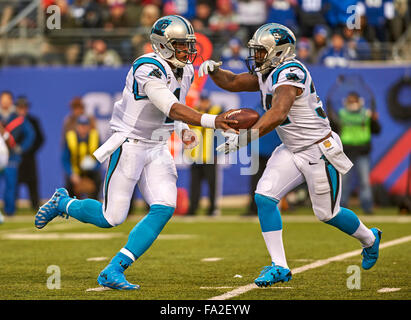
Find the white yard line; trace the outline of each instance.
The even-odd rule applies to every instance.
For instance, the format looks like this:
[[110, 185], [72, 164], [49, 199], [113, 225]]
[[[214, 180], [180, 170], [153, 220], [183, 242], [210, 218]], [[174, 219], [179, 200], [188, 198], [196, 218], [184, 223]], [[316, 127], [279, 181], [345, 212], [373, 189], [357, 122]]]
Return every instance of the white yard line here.
[[382, 288], [376, 291], [379, 293], [385, 293], [396, 292], [401, 290], [401, 288]]
[[[293, 275], [309, 270], [317, 268], [325, 265], [335, 261], [341, 261], [348, 258], [359, 255], [361, 252], [361, 250], [356, 250], [349, 252], [325, 259], [318, 260], [312, 263], [291, 270]], [[239, 287], [235, 289], [218, 296], [212, 297], [207, 300], [225, 300], [230, 299], [254, 289], [259, 288], [253, 283], [247, 285]], [[381, 243], [380, 249], [382, 249], [396, 245], [411, 241], [411, 235], [400, 238], [392, 240], [387, 242]]]
[[222, 260], [224, 258], [218, 257], [210, 257], [208, 258], [204, 258], [200, 260], [203, 262], [214, 262]]

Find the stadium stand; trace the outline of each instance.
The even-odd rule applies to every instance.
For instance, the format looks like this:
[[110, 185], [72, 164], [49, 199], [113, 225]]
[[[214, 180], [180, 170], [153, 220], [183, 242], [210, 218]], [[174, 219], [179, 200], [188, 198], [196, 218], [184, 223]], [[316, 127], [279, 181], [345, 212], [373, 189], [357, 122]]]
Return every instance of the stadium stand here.
[[[234, 36], [245, 47], [250, 36], [258, 26], [266, 22], [278, 22], [289, 26], [303, 42], [304, 60], [315, 64], [328, 60], [320, 57], [332, 51], [333, 39], [341, 38], [342, 48], [338, 54], [349, 62], [356, 61], [405, 60], [410, 58], [408, 48], [411, 36], [409, 1], [403, 0], [365, 0], [361, 1], [351, 0], [216, 0], [212, 1], [196, 0], [29, 0], [0, 0], [0, 60], [2, 66], [9, 65], [92, 65], [117, 66], [121, 64], [128, 65], [136, 56], [151, 50], [147, 36], [152, 24], [159, 16], [167, 14], [179, 14], [189, 19], [193, 24], [196, 31], [205, 35], [210, 39], [214, 47], [213, 56], [218, 59], [227, 48], [227, 44]], [[319, 49], [317, 39], [325, 34], [325, 42]], [[107, 59], [97, 57], [96, 50], [103, 50], [102, 55], [109, 55]], [[355, 29], [347, 28], [347, 23], [351, 23]]]

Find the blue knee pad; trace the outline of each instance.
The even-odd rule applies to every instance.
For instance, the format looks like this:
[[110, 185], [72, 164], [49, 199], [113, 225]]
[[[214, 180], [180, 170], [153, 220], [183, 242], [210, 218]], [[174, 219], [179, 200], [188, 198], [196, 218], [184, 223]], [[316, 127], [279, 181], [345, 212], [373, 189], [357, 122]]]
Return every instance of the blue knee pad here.
[[149, 212], [132, 230], [129, 235], [128, 241], [125, 248], [133, 254], [136, 259], [142, 255], [151, 245], [158, 236], [166, 224], [172, 216], [176, 208], [162, 205], [152, 205]]
[[360, 221], [354, 212], [346, 208], [341, 207], [341, 209], [336, 216], [331, 219], [328, 221], [326, 221], [326, 223], [331, 225], [350, 235], [352, 235], [358, 228], [360, 224]]
[[273, 231], [282, 230], [282, 220], [280, 212], [277, 205], [278, 201], [275, 199], [256, 193], [255, 196], [255, 200], [257, 207], [258, 211], [258, 215], [262, 232], [266, 232]]

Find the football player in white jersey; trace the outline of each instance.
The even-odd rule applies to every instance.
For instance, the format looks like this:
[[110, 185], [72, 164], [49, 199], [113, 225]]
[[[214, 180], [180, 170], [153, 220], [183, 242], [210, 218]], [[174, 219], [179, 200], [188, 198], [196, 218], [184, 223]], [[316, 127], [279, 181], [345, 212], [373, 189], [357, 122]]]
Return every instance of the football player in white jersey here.
[[337, 228], [359, 240], [363, 248], [363, 258], [362, 265], [365, 270], [370, 268], [377, 262], [381, 231], [375, 228], [368, 229], [350, 209], [340, 207], [341, 176], [351, 168], [352, 164], [343, 152], [341, 142], [337, 134], [332, 131], [321, 101], [316, 92], [314, 83], [307, 68], [295, 58], [295, 37], [291, 30], [280, 24], [270, 23], [262, 26], [257, 30], [248, 44], [250, 55], [248, 61], [249, 73], [236, 74], [220, 68], [221, 62], [207, 60], [199, 67], [199, 77], [209, 74], [214, 82], [223, 89], [234, 92], [245, 91], [260, 91], [265, 113], [251, 129], [258, 130], [258, 135], [251, 134], [251, 130], [239, 134], [226, 132], [227, 142], [217, 147], [218, 151], [230, 152], [248, 144], [255, 137], [261, 137], [275, 128], [283, 143], [275, 149], [257, 186], [255, 196], [262, 233], [272, 261], [271, 265], [265, 267], [254, 281], [259, 286], [265, 286], [291, 279], [291, 273], [286, 260], [282, 239], [282, 221], [278, 206], [280, 199], [303, 182], [307, 183], [313, 210], [318, 219]]
[[190, 23], [181, 16], [173, 15], [160, 18], [153, 25], [150, 37], [154, 52], [137, 58], [128, 72], [121, 100], [116, 102], [110, 123], [113, 134], [93, 155], [101, 162], [110, 157], [108, 168], [103, 188], [104, 203], [91, 199], [79, 200], [70, 197], [66, 189], [58, 188], [50, 200], [40, 208], [35, 218], [35, 226], [40, 229], [57, 216], [67, 215], [85, 223], [90, 223], [102, 228], [109, 228], [120, 224], [126, 219], [136, 183], [150, 208], [149, 212], [130, 232], [127, 244], [116, 254], [108, 265], [99, 275], [97, 280], [100, 285], [116, 289], [130, 290], [139, 289], [138, 285], [128, 283], [123, 272], [149, 248], [173, 214], [176, 204], [177, 190], [176, 186], [177, 174], [175, 164], [167, 146], [167, 141], [173, 131], [180, 135], [186, 148], [193, 148], [197, 143], [197, 137], [189, 129], [187, 124], [227, 130], [236, 121], [224, 119], [224, 114], [217, 116], [200, 113], [184, 104], [187, 93], [194, 78], [194, 70], [192, 64], [196, 54], [194, 30]]

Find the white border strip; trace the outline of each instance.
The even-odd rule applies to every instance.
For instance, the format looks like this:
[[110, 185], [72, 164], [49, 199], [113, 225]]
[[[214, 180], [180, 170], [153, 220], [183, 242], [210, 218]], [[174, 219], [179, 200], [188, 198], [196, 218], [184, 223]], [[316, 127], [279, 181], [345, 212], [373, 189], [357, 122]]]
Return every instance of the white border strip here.
[[[320, 267], [335, 261], [341, 261], [348, 258], [359, 255], [362, 250], [355, 250], [350, 252], [345, 253], [326, 259], [318, 260], [312, 263], [291, 270], [292, 274], [294, 275], [302, 272]], [[239, 287], [233, 290], [218, 296], [212, 297], [207, 300], [226, 300], [237, 296], [254, 289], [259, 288], [253, 283], [247, 285]], [[410, 235], [380, 244], [380, 249], [381, 249], [411, 241], [411, 235]]]

